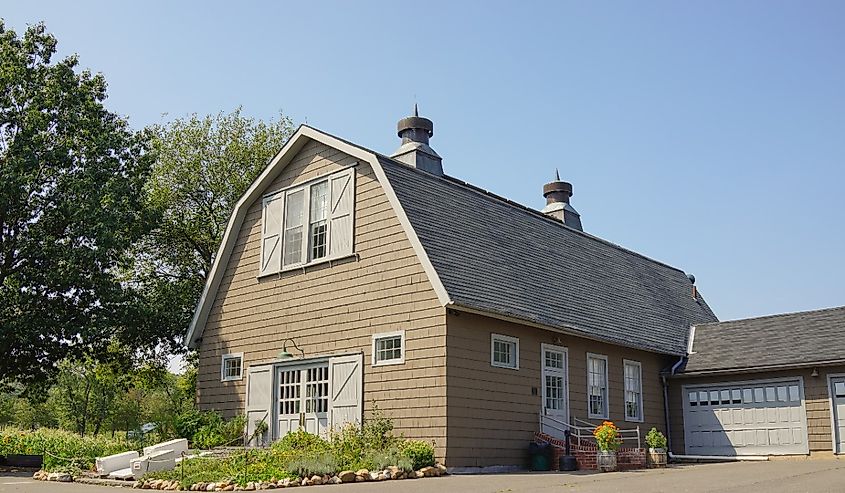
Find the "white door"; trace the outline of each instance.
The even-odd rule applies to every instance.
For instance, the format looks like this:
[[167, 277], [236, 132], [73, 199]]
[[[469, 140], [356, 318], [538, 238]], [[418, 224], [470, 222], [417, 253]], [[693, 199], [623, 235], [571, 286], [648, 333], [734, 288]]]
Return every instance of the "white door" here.
[[298, 366], [282, 366], [277, 368], [276, 376], [277, 388], [277, 420], [276, 437], [280, 438], [290, 432], [302, 429], [310, 433], [319, 434], [325, 433], [328, 422], [328, 363], [313, 364]]
[[552, 419], [545, 421], [544, 431], [558, 438], [563, 438], [563, 432], [566, 427], [561, 424], [568, 424], [569, 420], [568, 401], [568, 369], [567, 352], [565, 348], [546, 344], [541, 344], [542, 370], [542, 414]]
[[260, 435], [255, 432], [260, 423], [266, 424], [268, 431], [272, 423], [273, 393], [273, 370], [271, 366], [248, 367], [247, 376], [247, 385], [246, 404], [247, 434], [251, 445], [264, 445], [270, 437], [268, 432]]
[[363, 407], [363, 354], [331, 358], [329, 366], [330, 380], [329, 422], [332, 429], [339, 429], [348, 423], [361, 424]]
[[801, 380], [760, 381], [756, 381], [684, 387], [684, 421], [686, 453], [690, 455], [719, 455], [723, 456], [809, 454], [807, 439], [806, 414], [804, 404], [803, 384]]
[[831, 394], [833, 409], [833, 414], [835, 453], [840, 454], [845, 453], [845, 377], [836, 377], [831, 379]]

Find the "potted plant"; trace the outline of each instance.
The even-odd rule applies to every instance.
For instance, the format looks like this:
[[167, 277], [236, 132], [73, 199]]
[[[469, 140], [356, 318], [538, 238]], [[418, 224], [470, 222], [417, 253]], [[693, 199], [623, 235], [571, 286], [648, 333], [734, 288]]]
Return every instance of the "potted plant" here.
[[597, 469], [602, 472], [616, 471], [617, 467], [617, 459], [616, 452], [621, 444], [621, 438], [618, 429], [612, 421], [604, 421], [600, 426], [596, 427], [593, 433], [598, 447], [597, 458]]
[[667, 463], [667, 440], [663, 433], [654, 427], [646, 434], [646, 442], [649, 446], [648, 453], [649, 464], [653, 467], [664, 467]]

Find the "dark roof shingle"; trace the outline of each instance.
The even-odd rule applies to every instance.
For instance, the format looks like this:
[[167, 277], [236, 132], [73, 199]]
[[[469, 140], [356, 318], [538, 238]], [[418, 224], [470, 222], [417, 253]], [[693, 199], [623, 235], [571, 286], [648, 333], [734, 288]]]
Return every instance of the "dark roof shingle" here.
[[696, 325], [692, 351], [682, 373], [749, 369], [764, 367], [819, 363], [845, 360], [845, 307], [826, 309]]
[[380, 156], [383, 168], [409, 220], [451, 299], [457, 305], [562, 329], [586, 337], [673, 355], [685, 355], [689, 328], [692, 324], [716, 321], [716, 317], [702, 298], [692, 299], [690, 282], [683, 272], [598, 238], [572, 229], [537, 212], [448, 177], [436, 177]]

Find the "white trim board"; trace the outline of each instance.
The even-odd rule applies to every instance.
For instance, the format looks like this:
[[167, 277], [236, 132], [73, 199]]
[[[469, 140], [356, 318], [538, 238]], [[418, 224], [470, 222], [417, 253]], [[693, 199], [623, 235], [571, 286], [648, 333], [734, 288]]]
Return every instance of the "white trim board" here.
[[374, 153], [348, 143], [326, 133], [305, 125], [301, 125], [294, 134], [238, 201], [228, 222], [224, 235], [191, 322], [186, 333], [185, 342], [189, 348], [194, 348], [201, 337], [212, 305], [248, 209], [253, 202], [263, 196], [267, 188], [308, 142], [315, 141], [333, 148], [370, 165], [401, 224], [440, 302], [444, 306], [452, 302], [436, 272], [381, 166], [378, 156]]
[[[832, 379], [845, 378], [845, 373], [835, 373], [831, 374], [829, 373], [826, 377], [828, 400], [830, 415], [832, 451], [835, 455], [845, 454], [845, 450], [838, 451], [837, 448], [837, 426], [835, 414], [834, 397], [835, 393], [832, 384]], [[844, 416], [839, 419], [845, 419], [845, 416]]]

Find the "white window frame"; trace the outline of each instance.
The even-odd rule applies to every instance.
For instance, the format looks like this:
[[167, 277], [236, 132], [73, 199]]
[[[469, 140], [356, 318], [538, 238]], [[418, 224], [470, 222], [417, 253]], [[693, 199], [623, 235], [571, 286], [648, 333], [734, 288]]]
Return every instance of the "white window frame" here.
[[[519, 338], [495, 333], [491, 333], [490, 352], [490, 356], [491, 366], [499, 368], [502, 368], [514, 370], [519, 370]], [[513, 365], [509, 365], [495, 361], [495, 341], [513, 344], [514, 346], [514, 360]]]
[[[221, 372], [220, 374], [221, 378], [221, 382], [232, 381], [239, 381], [243, 379], [244, 373], [244, 367], [243, 352], [233, 353], [225, 354], [221, 356]], [[227, 360], [233, 360], [236, 359], [240, 360], [240, 375], [237, 377], [226, 377], [226, 364]]]
[[[371, 364], [373, 367], [380, 366], [384, 366], [404, 364], [406, 352], [405, 333], [404, 329], [397, 331], [374, 334], [372, 337], [372, 351]], [[400, 337], [400, 353], [401, 357], [389, 360], [377, 361], [377, 341], [381, 339], [392, 338], [396, 337]]]
[[[609, 372], [608, 357], [605, 355], [587, 352], [586, 357], [586, 380], [587, 386], [586, 390], [588, 417], [590, 419], [608, 419], [609, 413]], [[590, 359], [598, 359], [604, 361], [604, 382], [603, 405], [603, 414], [595, 414], [591, 412], [590, 405]]]
[[[265, 194], [263, 200], [272, 197], [283, 196], [282, 215], [279, 243], [280, 253], [279, 265], [274, 269], [269, 269], [263, 273], [259, 272], [258, 278], [286, 272], [304, 269], [311, 266], [355, 256], [355, 224], [354, 220], [356, 204], [355, 191], [355, 164], [349, 168], [325, 174], [303, 182]], [[331, 194], [331, 180], [335, 177], [347, 172], [352, 173], [352, 215], [351, 252], [332, 255], [330, 251], [332, 230], [331, 225], [332, 216], [331, 211], [333, 198]], [[328, 182], [328, 199], [329, 203], [326, 220], [327, 227], [326, 242], [326, 255], [316, 259], [311, 259], [311, 232], [310, 227], [311, 187], [321, 182]], [[300, 258], [299, 262], [285, 265], [285, 238], [288, 201], [288, 195], [299, 191], [303, 191], [303, 234]], [[265, 216], [262, 211], [262, 232], [264, 227]], [[260, 258], [264, 259], [263, 250], [263, 238], [261, 247], [262, 251]]]
[[[625, 421], [630, 422], [636, 422], [640, 423], [644, 422], [643, 389], [642, 366], [641, 362], [633, 360], [623, 359], [623, 396]], [[625, 372], [628, 366], [636, 367], [638, 376], [639, 387], [637, 391], [639, 397], [638, 402], [638, 416], [629, 416], [628, 411], [628, 406], [626, 380], [626, 374]]]

